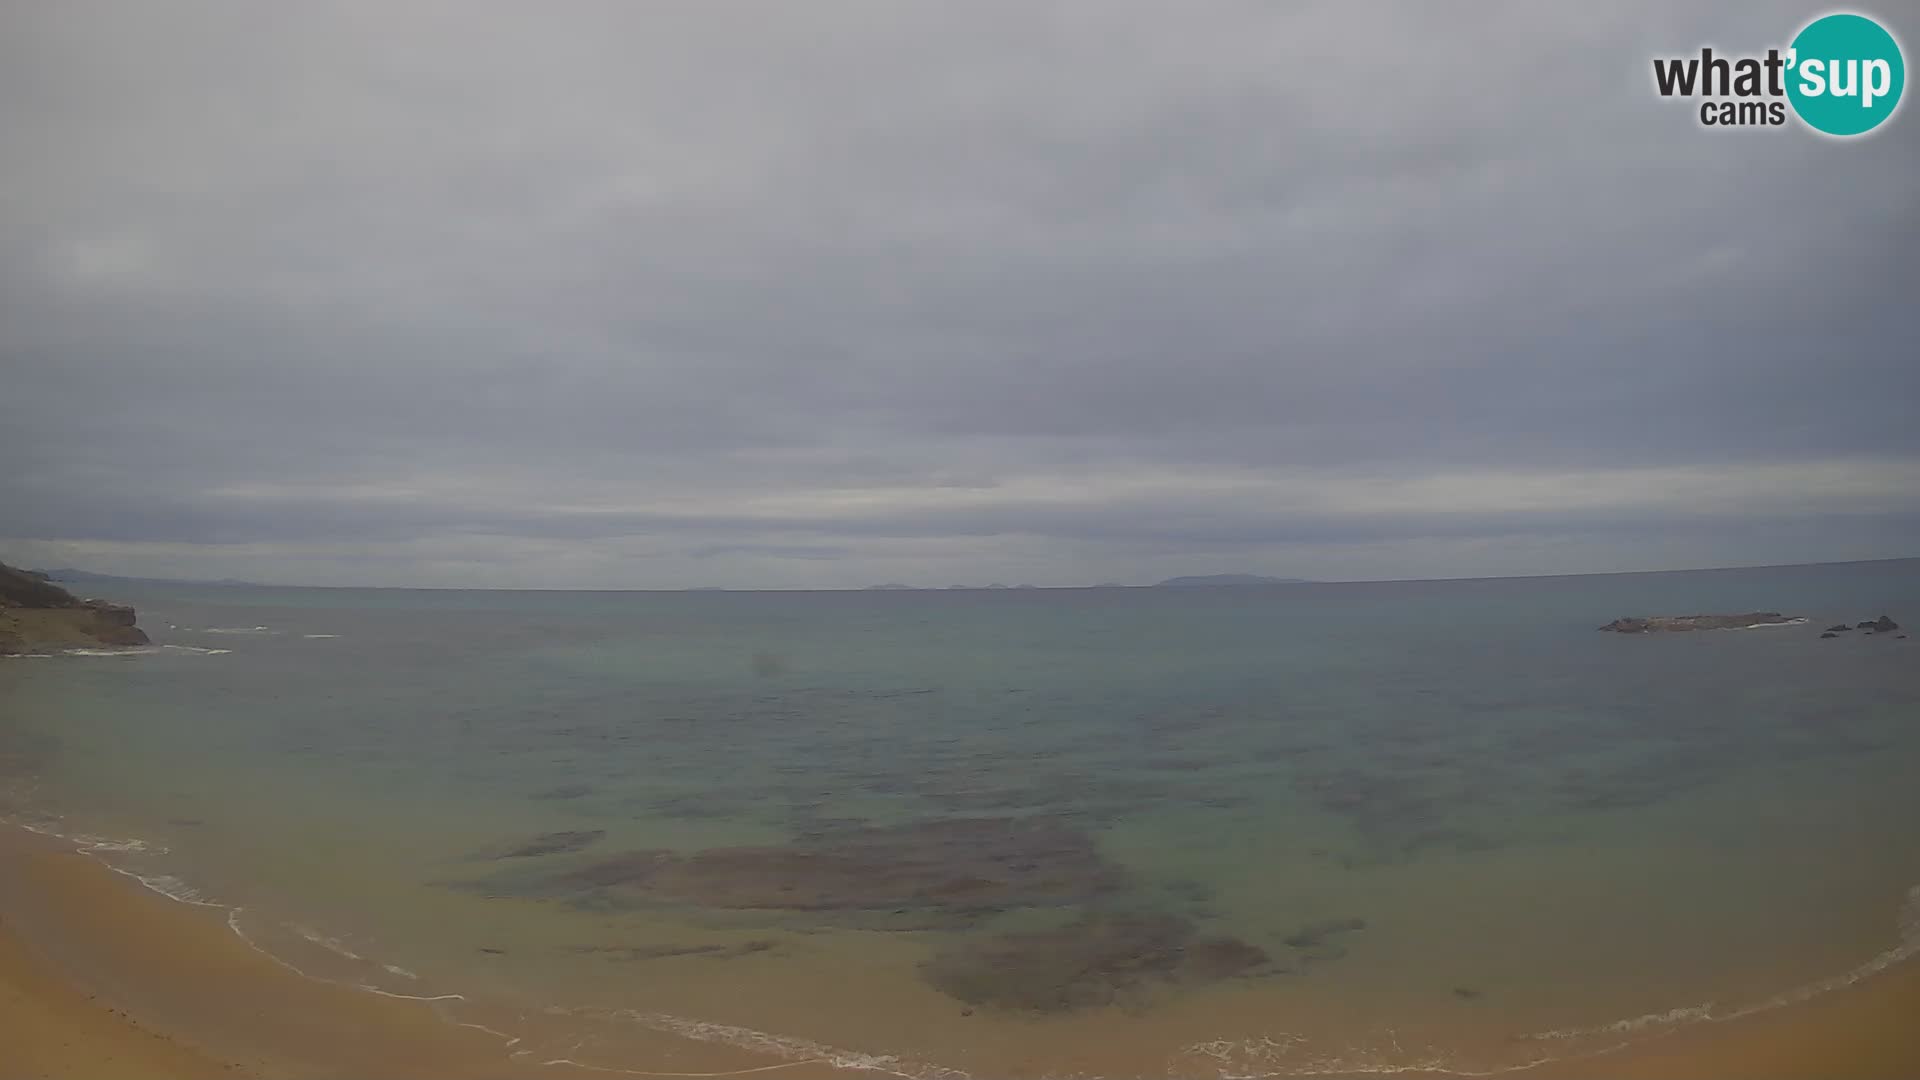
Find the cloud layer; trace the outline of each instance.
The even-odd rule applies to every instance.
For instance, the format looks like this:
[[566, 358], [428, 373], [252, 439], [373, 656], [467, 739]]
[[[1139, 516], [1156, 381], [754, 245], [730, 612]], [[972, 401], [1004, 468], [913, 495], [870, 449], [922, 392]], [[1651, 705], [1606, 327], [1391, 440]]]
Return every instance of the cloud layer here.
[[1905, 114], [1873, 138], [1840, 144], [1797, 130], [1711, 132], [1649, 88], [1651, 56], [1780, 44], [1809, 14], [1783, 4], [1619, 5], [1579, 12], [1536, 5], [1006, 4], [588, 4], [18, 5], [0, 15], [0, 508], [0, 554], [116, 570], [332, 583], [637, 587], [1126, 580], [1220, 570], [1354, 577], [1543, 572], [1910, 555], [1920, 548], [1919, 130]]

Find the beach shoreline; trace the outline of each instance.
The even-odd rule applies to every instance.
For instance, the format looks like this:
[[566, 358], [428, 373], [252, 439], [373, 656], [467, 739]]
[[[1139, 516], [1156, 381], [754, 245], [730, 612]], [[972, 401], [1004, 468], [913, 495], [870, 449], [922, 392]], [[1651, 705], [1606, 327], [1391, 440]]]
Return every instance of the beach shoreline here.
[[[392, 997], [298, 973], [244, 941], [228, 924], [229, 908], [172, 901], [60, 839], [10, 825], [0, 828], [0, 1077], [115, 1077], [124, 1080], [183, 1080], [207, 1076], [294, 1080], [382, 1075], [507, 1080], [618, 1075], [604, 1070], [515, 1058], [507, 1035], [458, 1023], [437, 1010], [433, 1001]], [[818, 1062], [788, 1061], [662, 1034], [660, 1076], [773, 1073], [785, 1080], [825, 1080], [853, 1075]]]
[[[227, 925], [224, 908], [175, 903], [54, 837], [0, 826], [0, 1046], [7, 1047], [7, 1077], [109, 1076], [162, 1080], [215, 1076], [290, 1078], [367, 1075], [454, 1076], [493, 1080], [609, 1074], [561, 1063], [515, 1060], [499, 1033], [461, 1028], [425, 1001], [390, 998], [297, 974], [241, 940]], [[1920, 1012], [1920, 965], [1907, 961], [1858, 983], [1792, 1005], [1730, 1021], [1694, 1025], [1599, 1057], [1558, 1062], [1512, 1073], [1537, 1080], [1655, 1080], [1792, 1080], [1812, 1077], [1905, 1080], [1920, 1074], [1920, 1040], [1910, 1023]], [[776, 1074], [786, 1080], [810, 1080], [857, 1075], [819, 1062], [785, 1061], [676, 1038], [670, 1066], [632, 1076]]]

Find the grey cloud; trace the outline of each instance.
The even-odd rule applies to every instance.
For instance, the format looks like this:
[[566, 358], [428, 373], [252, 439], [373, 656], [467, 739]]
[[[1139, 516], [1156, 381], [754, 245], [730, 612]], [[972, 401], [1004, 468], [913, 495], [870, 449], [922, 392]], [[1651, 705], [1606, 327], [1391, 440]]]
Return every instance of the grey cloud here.
[[[1105, 543], [1120, 567], [1139, 546], [1259, 545], [1282, 561], [1315, 544], [1574, 532], [1579, 559], [1700, 528], [1684, 506], [1597, 500], [1582, 508], [1286, 511], [1217, 492], [1132, 491], [1129, 475], [1243, 469], [1321, 484], [1364, 473], [1444, 478], [1515, 465], [1538, 471], [1714, 469], [1920, 460], [1913, 281], [1920, 278], [1920, 139], [1910, 114], [1868, 141], [1839, 145], [1799, 131], [1708, 133], [1646, 85], [1651, 54], [1777, 44], [1806, 14], [1788, 4], [1618, 5], [1583, 12], [1519, 3], [1441, 10], [1424, 5], [856, 5], [575, 4], [19, 5], [1, 13], [0, 394], [0, 542], [158, 544], [331, 540], [407, 552], [483, 532], [562, 542], [659, 538], [650, 584], [749, 556], [805, 565], [885, 555], [884, 541], [1026, 536], [1055, 542], [1062, 579]], [[1822, 501], [1792, 509], [1759, 498], [1715, 511], [1825, 555], [1792, 521], [1840, 514], [1897, 556], [1920, 542], [1911, 500]], [[929, 505], [926, 490], [1006, 490], [1064, 474], [1116, 488], [1082, 502], [1014, 497]], [[776, 514], [761, 504], [788, 497], [837, 509]], [[1754, 553], [1726, 528], [1724, 562]]]

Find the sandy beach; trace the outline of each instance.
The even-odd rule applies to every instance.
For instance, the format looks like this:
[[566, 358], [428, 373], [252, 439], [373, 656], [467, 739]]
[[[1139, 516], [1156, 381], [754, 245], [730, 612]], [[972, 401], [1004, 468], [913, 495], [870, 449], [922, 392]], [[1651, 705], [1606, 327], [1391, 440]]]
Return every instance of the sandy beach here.
[[[219, 1076], [306, 1078], [382, 1075], [469, 1077], [489, 1080], [590, 1075], [572, 1066], [514, 1060], [499, 1036], [449, 1025], [427, 1002], [392, 999], [300, 976], [246, 945], [226, 927], [223, 909], [173, 903], [54, 840], [9, 827], [0, 833], [0, 1077], [15, 1078], [119, 1077], [158, 1080]], [[1920, 1073], [1920, 1042], [1912, 1023], [1920, 1013], [1920, 966], [1909, 963], [1856, 985], [1783, 1010], [1677, 1032], [1607, 1057], [1542, 1067], [1519, 1074], [1548, 1080], [1600, 1080], [1604, 1078], [1724, 1080], [1909, 1080]], [[794, 1079], [851, 1075], [817, 1063], [784, 1062], [673, 1038], [660, 1054], [672, 1066], [634, 1075], [678, 1076], [771, 1073]]]
[[[300, 976], [242, 942], [225, 925], [225, 909], [173, 903], [60, 842], [15, 828], [0, 827], [0, 1078], [155, 1080], [237, 1076], [279, 1080], [381, 1076], [454, 1077], [495, 1080], [606, 1075], [572, 1067], [513, 1060], [502, 1037], [449, 1024], [426, 1002], [395, 999]], [[674, 1063], [658, 1075], [722, 1075], [774, 1065], [782, 1078], [809, 1080], [843, 1074], [817, 1064], [781, 1061], [662, 1035], [661, 1058]]]

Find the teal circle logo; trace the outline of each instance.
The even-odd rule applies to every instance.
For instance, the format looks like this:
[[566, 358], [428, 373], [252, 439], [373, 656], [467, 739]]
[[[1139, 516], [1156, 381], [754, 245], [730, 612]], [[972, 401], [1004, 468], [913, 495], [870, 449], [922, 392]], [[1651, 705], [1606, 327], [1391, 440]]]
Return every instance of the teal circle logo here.
[[1904, 62], [1899, 46], [1891, 34], [1874, 20], [1857, 14], [1829, 14], [1810, 23], [1792, 40], [1787, 95], [1797, 115], [1813, 129], [1832, 136], [1854, 136], [1873, 130], [1893, 114], [1901, 98], [1904, 85]]

